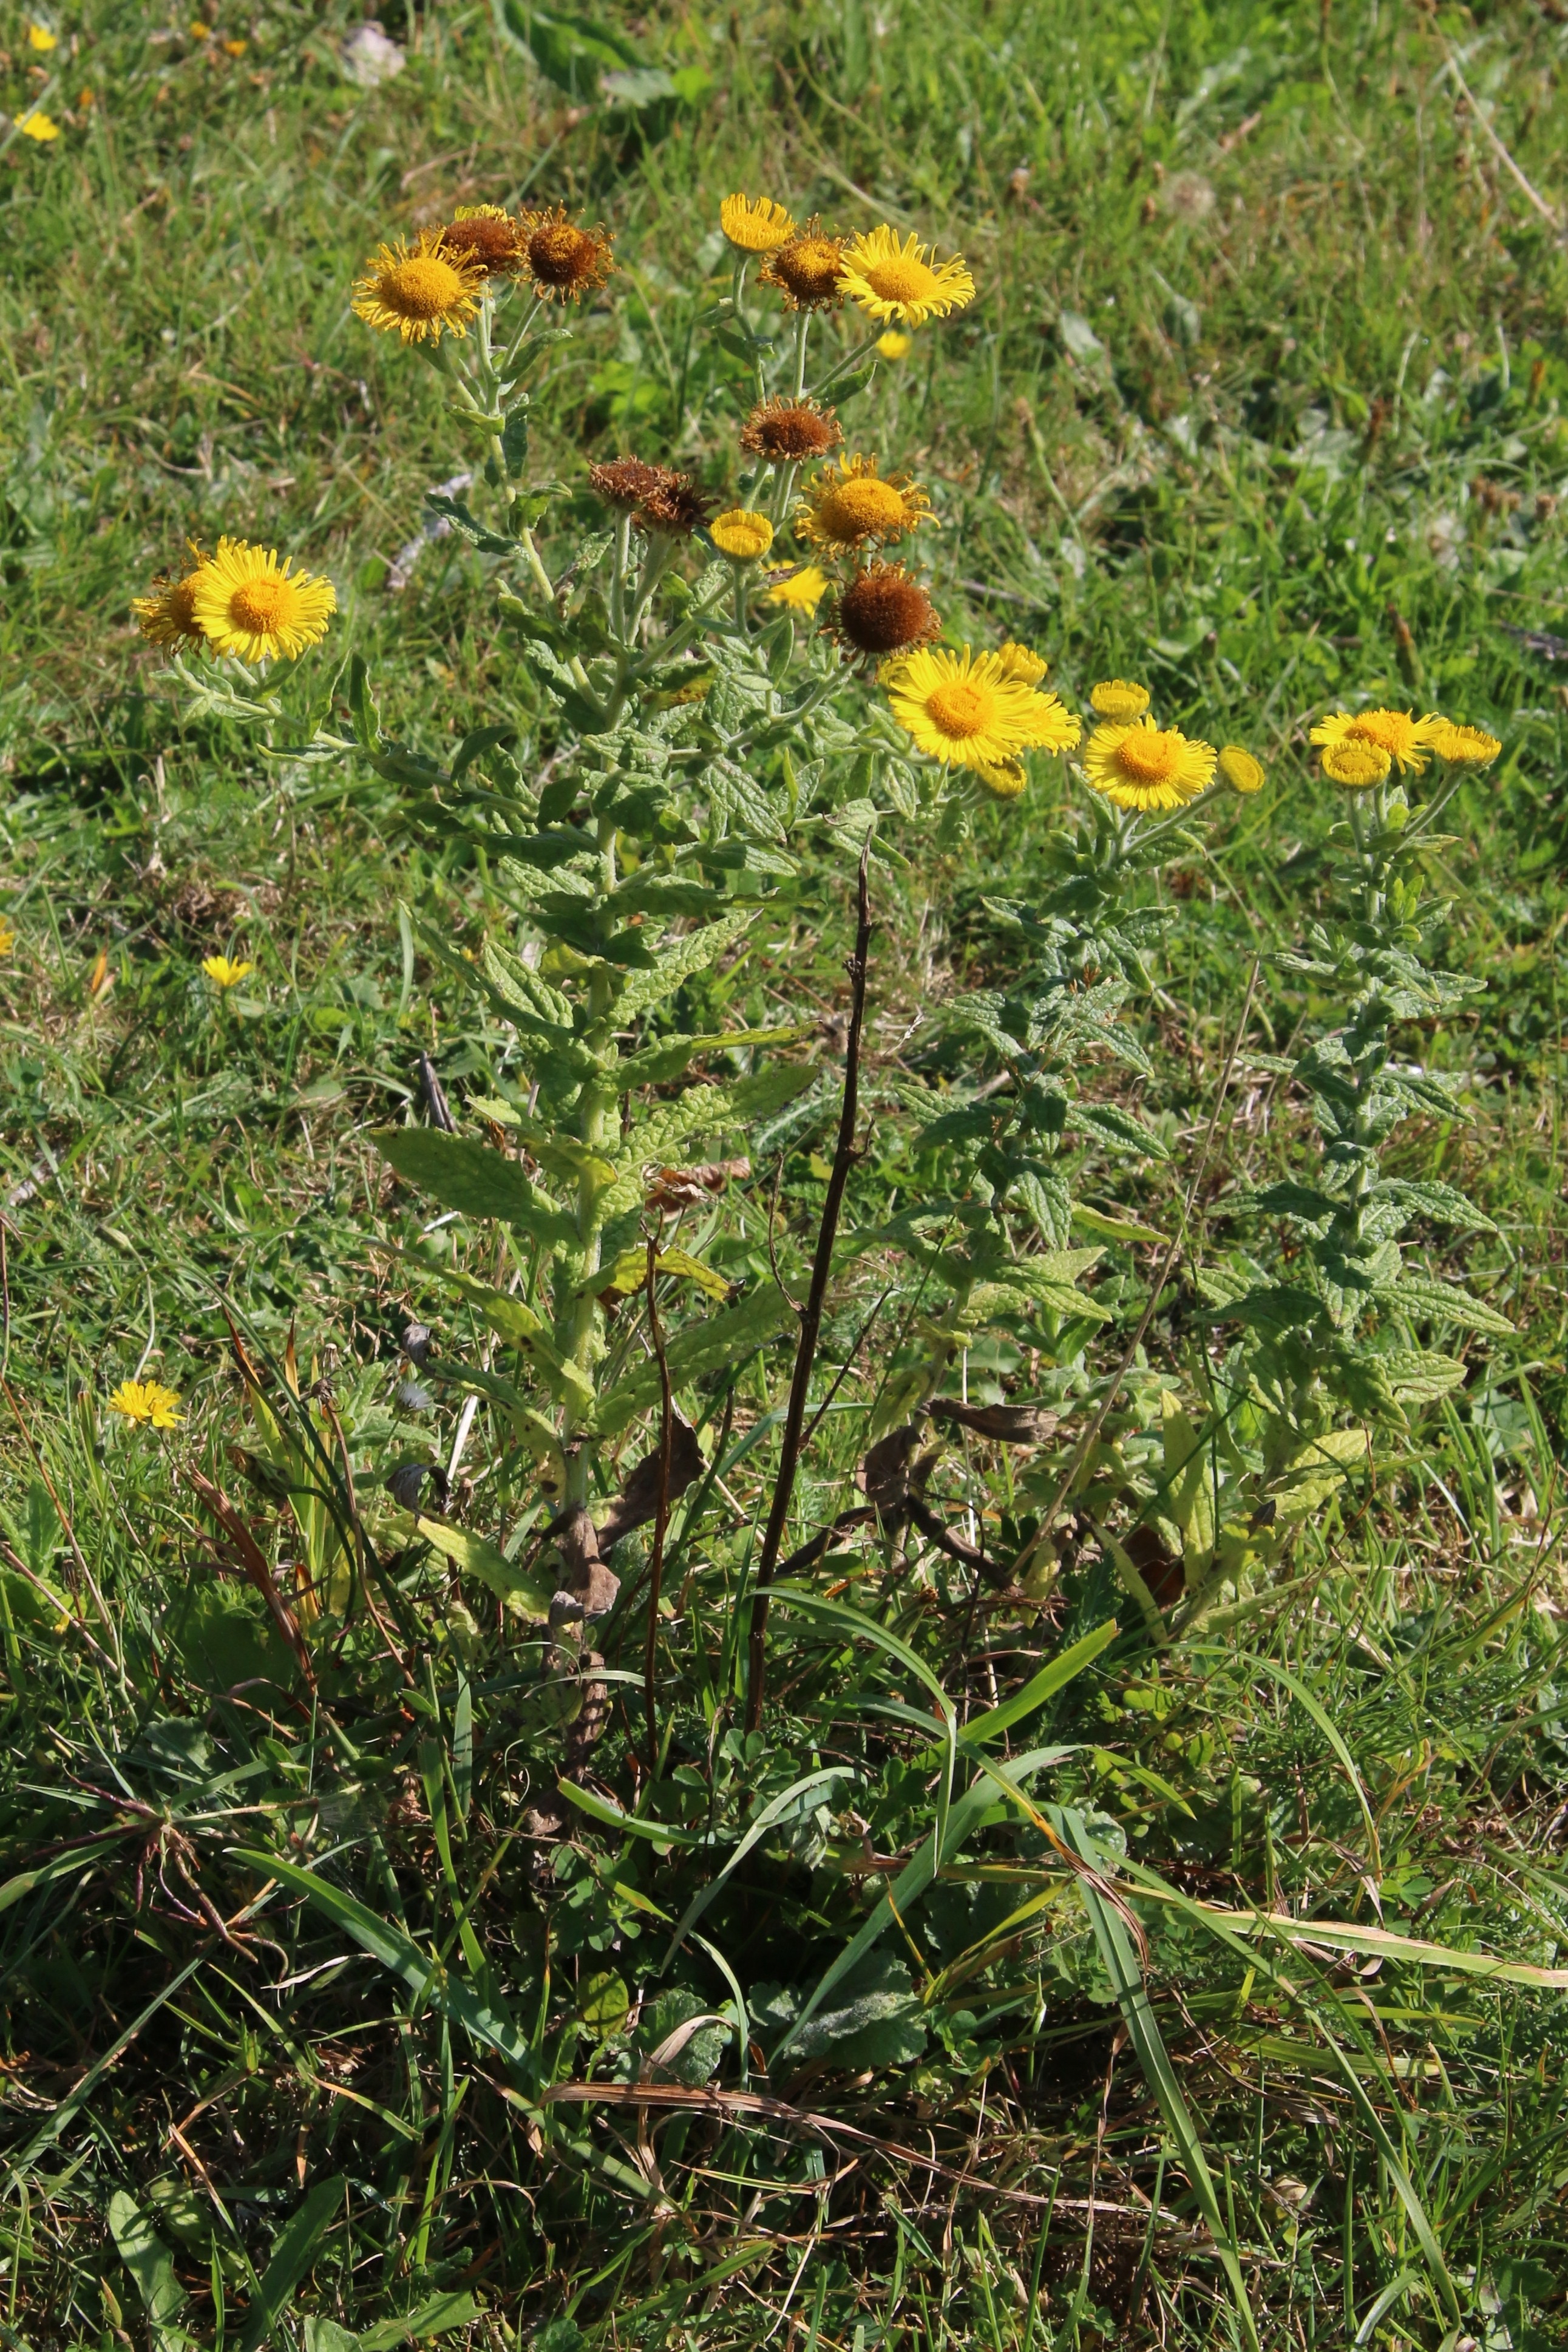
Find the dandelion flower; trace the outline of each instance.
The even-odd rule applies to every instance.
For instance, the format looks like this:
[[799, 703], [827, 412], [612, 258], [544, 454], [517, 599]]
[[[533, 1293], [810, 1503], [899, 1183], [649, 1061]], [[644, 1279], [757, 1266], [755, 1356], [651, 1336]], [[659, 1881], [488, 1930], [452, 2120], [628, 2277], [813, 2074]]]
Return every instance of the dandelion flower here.
[[812, 544], [834, 551], [856, 549], [867, 543], [886, 543], [906, 536], [924, 521], [932, 520], [927, 492], [903, 475], [881, 477], [874, 454], [868, 457], [852, 455], [831, 465], [814, 478], [795, 517], [796, 530]]
[[772, 464], [780, 465], [825, 457], [841, 443], [843, 435], [833, 409], [823, 410], [809, 398], [791, 400], [775, 397], [753, 408], [739, 436], [741, 448]]
[[1008, 672], [998, 654], [922, 647], [892, 664], [885, 679], [893, 713], [921, 751], [946, 765], [958, 764], [985, 776], [987, 771], [1007, 772], [1019, 751], [1031, 746], [1057, 751], [1075, 746], [1080, 726], [1054, 695], [1041, 695]]
[[766, 592], [766, 602], [801, 613], [812, 616], [829, 586], [827, 574], [817, 565], [804, 565], [774, 578]]
[[825, 310], [841, 304], [841, 272], [844, 250], [843, 240], [823, 234], [815, 216], [807, 226], [771, 252], [759, 273], [759, 278], [783, 294], [789, 308], [796, 310]]
[[1349, 790], [1367, 789], [1381, 783], [1389, 774], [1392, 764], [1390, 753], [1369, 740], [1343, 739], [1322, 748], [1321, 762], [1323, 772], [1332, 781]]
[[336, 610], [336, 593], [329, 581], [291, 570], [292, 558], [280, 558], [276, 551], [224, 537], [215, 554], [195, 574], [193, 593], [193, 616], [216, 652], [251, 661], [281, 656], [292, 659], [325, 636], [329, 616]]
[[1424, 770], [1432, 719], [1416, 719], [1410, 712], [1375, 708], [1353, 715], [1342, 711], [1326, 717], [1311, 730], [1310, 740], [1314, 746], [1330, 747], [1346, 741], [1370, 745], [1385, 753], [1404, 772], [1420, 773]]
[[6, 920], [0, 919], [0, 960], [9, 956], [14, 952], [16, 940], [16, 933], [14, 927]]
[[184, 645], [204, 646], [205, 634], [194, 613], [194, 593], [204, 559], [199, 549], [193, 545], [195, 568], [178, 579], [167, 574], [156, 575], [147, 596], [131, 599], [131, 609], [143, 637], [152, 644], [170, 647]]
[[224, 52], [231, 58], [237, 59], [246, 54], [248, 47], [248, 42], [242, 38], [225, 38], [221, 45]]
[[452, 220], [439, 231], [441, 247], [447, 255], [477, 260], [489, 276], [512, 276], [522, 268], [526, 247], [521, 224], [498, 206], [484, 205], [456, 207]]
[[27, 113], [17, 119], [15, 127], [21, 134], [40, 143], [52, 142], [61, 136], [60, 128], [48, 114], [31, 109]]
[[878, 339], [874, 348], [879, 357], [890, 362], [899, 362], [906, 358], [913, 345], [913, 335], [897, 329], [888, 329]]
[[926, 259], [927, 250], [913, 234], [902, 241], [895, 231], [883, 224], [852, 241], [843, 252], [841, 288], [871, 319], [914, 328], [967, 305], [976, 292], [973, 276], [958, 257], [937, 264]]
[[1425, 723], [1428, 744], [1438, 758], [1450, 764], [1490, 765], [1499, 755], [1502, 747], [1500, 740], [1479, 728], [1453, 722], [1440, 717], [1428, 719]]
[[1140, 811], [1176, 809], [1197, 798], [1210, 784], [1218, 760], [1214, 748], [1206, 742], [1187, 738], [1178, 730], [1160, 730], [1146, 716], [1130, 724], [1104, 723], [1093, 730], [1084, 754], [1084, 772], [1090, 786], [1120, 806]]
[[1009, 675], [1031, 687], [1038, 685], [1048, 675], [1049, 662], [1032, 649], [1010, 639], [1000, 647], [998, 656]]
[[182, 1418], [177, 1409], [181, 1401], [177, 1392], [156, 1381], [128, 1380], [120, 1383], [108, 1399], [108, 1408], [135, 1424], [147, 1424], [159, 1431], [179, 1427]]
[[399, 333], [404, 342], [439, 341], [444, 331], [465, 337], [468, 324], [477, 313], [486, 275], [484, 264], [474, 255], [446, 249], [441, 229], [423, 229], [413, 251], [400, 236], [394, 245], [383, 244], [363, 276], [354, 282], [352, 306], [354, 314], [377, 331]]
[[1142, 717], [1149, 709], [1151, 698], [1149, 689], [1138, 683], [1114, 678], [1098, 683], [1091, 689], [1090, 704], [1101, 718], [1118, 724], [1129, 724]]
[[737, 562], [755, 562], [766, 555], [773, 541], [773, 526], [767, 516], [758, 511], [737, 508], [717, 516], [709, 526], [709, 536], [720, 552]]
[[27, 39], [30, 47], [37, 52], [47, 53], [58, 46], [58, 36], [38, 20], [27, 20]]
[[939, 634], [940, 620], [925, 588], [900, 565], [876, 562], [856, 572], [836, 598], [828, 628], [842, 647], [871, 663], [906, 652]]
[[1227, 744], [1220, 749], [1218, 758], [1218, 770], [1225, 782], [1233, 792], [1242, 795], [1252, 795], [1260, 789], [1265, 780], [1265, 772], [1261, 764], [1250, 751], [1238, 745]]
[[249, 960], [232, 961], [226, 956], [219, 954], [204, 959], [202, 965], [203, 971], [221, 992], [225, 992], [244, 980], [256, 967]]
[[722, 200], [719, 215], [722, 233], [735, 248], [748, 255], [770, 255], [796, 235], [796, 226], [786, 207], [766, 196], [753, 200], [743, 194], [734, 194]]
[[523, 215], [518, 225], [524, 246], [524, 267], [537, 291], [544, 299], [572, 303], [605, 283], [613, 267], [612, 238], [601, 230], [591, 231], [572, 224], [562, 207]]

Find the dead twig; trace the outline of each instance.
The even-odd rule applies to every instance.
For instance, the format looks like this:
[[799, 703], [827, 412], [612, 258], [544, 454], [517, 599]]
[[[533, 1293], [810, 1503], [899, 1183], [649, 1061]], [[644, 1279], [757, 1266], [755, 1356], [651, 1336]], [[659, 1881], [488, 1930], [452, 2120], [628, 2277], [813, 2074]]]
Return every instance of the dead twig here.
[[653, 1551], [650, 1563], [646, 1631], [643, 1660], [648, 1776], [651, 1783], [657, 1777], [658, 1740], [656, 1705], [656, 1657], [659, 1609], [670, 1501], [674, 1433], [674, 1412], [671, 1380], [656, 1299], [657, 1236], [647, 1238], [646, 1287], [651, 1340], [658, 1367], [661, 1396], [661, 1417], [657, 1493]]

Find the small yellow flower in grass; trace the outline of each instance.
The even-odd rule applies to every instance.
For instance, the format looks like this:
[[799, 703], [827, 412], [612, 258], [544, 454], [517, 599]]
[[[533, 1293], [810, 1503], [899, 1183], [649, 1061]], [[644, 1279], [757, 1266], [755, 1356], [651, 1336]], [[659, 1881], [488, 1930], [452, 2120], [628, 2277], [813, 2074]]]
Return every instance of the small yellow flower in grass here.
[[1159, 730], [1146, 716], [1130, 724], [1104, 723], [1095, 729], [1085, 750], [1083, 767], [1089, 785], [1118, 805], [1138, 811], [1176, 809], [1186, 805], [1206, 791], [1213, 778], [1217, 759], [1215, 749], [1205, 741], [1187, 738], [1178, 730]]
[[412, 251], [402, 236], [392, 244], [383, 244], [363, 275], [354, 282], [351, 307], [355, 315], [377, 331], [399, 333], [404, 342], [439, 341], [444, 331], [463, 337], [478, 310], [486, 281], [486, 268], [476, 257], [446, 247], [441, 229], [424, 229]]
[[131, 609], [142, 636], [152, 645], [169, 647], [189, 645], [202, 647], [206, 642], [204, 631], [195, 616], [194, 593], [204, 559], [201, 550], [192, 541], [190, 550], [194, 560], [193, 570], [177, 579], [166, 574], [156, 575], [147, 596], [131, 599]]
[[1049, 662], [1031, 648], [1010, 639], [1000, 647], [998, 656], [1008, 675], [1029, 686], [1036, 686], [1048, 674]]
[[1151, 698], [1150, 691], [1141, 684], [1115, 678], [1099, 682], [1092, 688], [1090, 697], [1091, 705], [1101, 718], [1118, 724], [1129, 724], [1142, 717], [1149, 709]]
[[766, 602], [811, 616], [830, 586], [827, 575], [818, 565], [804, 565], [774, 578], [766, 593]]
[[848, 243], [842, 257], [839, 279], [845, 294], [873, 320], [916, 327], [967, 305], [975, 297], [974, 278], [959, 257], [936, 264], [927, 259], [927, 248], [912, 234], [902, 241], [892, 227], [883, 225]]
[[709, 525], [709, 536], [721, 552], [734, 561], [747, 562], [758, 561], [768, 553], [774, 538], [773, 527], [767, 516], [758, 511], [737, 509], [722, 513]]
[[889, 329], [878, 338], [875, 347], [878, 356], [890, 362], [899, 362], [906, 358], [913, 345], [913, 335], [896, 329]]
[[201, 969], [214, 983], [220, 992], [225, 992], [244, 980], [256, 967], [249, 960], [232, 961], [226, 956], [220, 954], [204, 959]]
[[727, 241], [739, 251], [753, 255], [772, 253], [796, 234], [796, 225], [785, 207], [769, 197], [752, 199], [742, 194], [734, 194], [723, 199], [720, 208], [720, 227]]
[[1353, 715], [1343, 711], [1329, 715], [1312, 729], [1310, 740], [1314, 746], [1330, 747], [1345, 741], [1369, 745], [1385, 754], [1404, 772], [1420, 773], [1427, 764], [1426, 756], [1432, 719], [1416, 719], [1410, 712], [1375, 708]]
[[1322, 748], [1321, 762], [1324, 775], [1345, 789], [1364, 790], [1381, 783], [1389, 774], [1392, 764], [1390, 753], [1367, 740], [1342, 740]]
[[40, 143], [51, 142], [61, 135], [59, 126], [47, 114], [34, 109], [16, 120], [16, 128], [21, 134]]
[[1218, 763], [1221, 776], [1232, 791], [1242, 795], [1250, 795], [1260, 791], [1265, 780], [1265, 772], [1261, 764], [1250, 751], [1238, 745], [1228, 744], [1220, 748]]
[[248, 42], [241, 38], [225, 38], [221, 44], [225, 54], [236, 59], [244, 56], [248, 48]]
[[223, 538], [214, 557], [204, 563], [195, 576], [193, 596], [194, 618], [216, 652], [252, 661], [280, 656], [292, 659], [325, 636], [329, 616], [336, 610], [335, 591], [329, 581], [291, 570], [292, 558], [280, 559], [276, 551]]
[[188, 26], [189, 38], [200, 42], [204, 42], [212, 37], [212, 28], [202, 20], [193, 20]]
[[904, 538], [924, 522], [934, 521], [925, 488], [903, 475], [880, 476], [875, 457], [854, 454], [834, 462], [814, 477], [795, 516], [795, 528], [809, 542], [834, 552], [859, 548], [868, 542], [882, 544]]
[[1437, 757], [1449, 764], [1489, 766], [1500, 755], [1501, 741], [1483, 730], [1437, 717], [1425, 721], [1427, 741]]
[[14, 952], [16, 938], [15, 928], [6, 920], [0, 919], [0, 959], [8, 957]]
[[1041, 694], [1009, 671], [998, 653], [973, 654], [967, 646], [961, 653], [946, 648], [922, 647], [892, 662], [883, 674], [894, 716], [923, 753], [947, 765], [963, 765], [998, 790], [997, 776], [1009, 780], [999, 787], [1006, 793], [1022, 787], [1011, 781], [1019, 751], [1031, 747], [1058, 751], [1073, 748], [1080, 738], [1080, 724], [1054, 695]]
[[37, 52], [46, 53], [54, 49], [58, 44], [58, 37], [40, 21], [29, 19], [27, 23], [27, 37], [30, 47]]
[[158, 1430], [169, 1430], [179, 1426], [183, 1418], [177, 1409], [181, 1401], [177, 1392], [153, 1381], [126, 1380], [108, 1398], [108, 1408], [135, 1424], [145, 1424]]

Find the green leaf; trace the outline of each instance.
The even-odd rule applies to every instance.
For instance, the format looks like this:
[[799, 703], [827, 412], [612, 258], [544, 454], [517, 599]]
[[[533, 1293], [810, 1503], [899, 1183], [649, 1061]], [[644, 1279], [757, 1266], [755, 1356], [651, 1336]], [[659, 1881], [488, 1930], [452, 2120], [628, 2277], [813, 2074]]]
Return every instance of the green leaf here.
[[156, 2342], [164, 2342], [166, 2327], [188, 2299], [175, 2274], [172, 2254], [157, 2234], [149, 2218], [126, 2191], [118, 2189], [109, 2200], [107, 2219], [115, 2247], [135, 2284]]
[[1213, 1311], [1212, 1320], [1237, 1320], [1270, 1337], [1315, 1321], [1322, 1306], [1316, 1294], [1297, 1286], [1281, 1285], [1255, 1288]]
[[370, 1138], [399, 1175], [430, 1193], [444, 1205], [474, 1219], [492, 1218], [518, 1229], [552, 1249], [576, 1247], [579, 1239], [575, 1222], [506, 1154], [474, 1139], [451, 1136], [437, 1129], [409, 1128], [372, 1130]]
[[1416, 1349], [1380, 1350], [1376, 1360], [1393, 1398], [1399, 1403], [1421, 1403], [1434, 1401], [1463, 1384], [1468, 1368], [1458, 1360], [1436, 1351]]
[[525, 1355], [537, 1376], [543, 1381], [559, 1402], [570, 1403], [576, 1412], [586, 1411], [594, 1392], [591, 1377], [581, 1367], [560, 1353], [541, 1318], [521, 1299], [478, 1282], [449, 1266], [431, 1266], [432, 1276], [460, 1293], [497, 1332]]
[[618, 991], [613, 1008], [622, 1026], [635, 1015], [674, 993], [689, 978], [714, 962], [758, 919], [755, 909], [747, 907], [722, 916], [703, 929], [686, 935], [656, 954], [650, 969], [629, 973]]
[[648, 1161], [664, 1158], [694, 1137], [751, 1125], [778, 1112], [813, 1085], [821, 1074], [810, 1065], [778, 1064], [759, 1073], [727, 1085], [691, 1087], [674, 1102], [661, 1105], [632, 1129], [617, 1163], [618, 1176], [638, 1175]]
[[1383, 1307], [1413, 1318], [1442, 1323], [1490, 1336], [1512, 1339], [1517, 1336], [1514, 1325], [1497, 1310], [1456, 1286], [1433, 1277], [1402, 1271], [1397, 1282], [1379, 1288], [1376, 1295]]
[[444, 1557], [454, 1561], [463, 1574], [473, 1578], [502, 1600], [520, 1607], [522, 1612], [538, 1622], [548, 1620], [553, 1591], [544, 1580], [526, 1575], [488, 1539], [444, 1521], [419, 1515], [412, 1518], [413, 1528]]
[[580, 16], [551, 13], [521, 0], [501, 0], [500, 17], [504, 30], [531, 53], [542, 74], [573, 100], [591, 104], [598, 97], [603, 74], [640, 69], [643, 63], [638, 52], [613, 28]]
[[[672, 1387], [679, 1388], [722, 1366], [738, 1371], [743, 1363], [787, 1324], [793, 1321], [793, 1311], [774, 1285], [759, 1285], [738, 1304], [702, 1321], [685, 1325], [669, 1339], [665, 1350]], [[600, 1433], [612, 1437], [660, 1400], [661, 1387], [657, 1362], [650, 1360], [600, 1398], [591, 1416]]]
[[345, 2201], [345, 2179], [339, 2174], [319, 2183], [310, 2189], [277, 2237], [256, 2295], [247, 2310], [245, 2326], [239, 2340], [239, 2352], [257, 2352], [270, 2336], [311, 2263], [318, 2242]]
[[471, 2323], [481, 2317], [479, 2307], [466, 2291], [450, 2291], [434, 2295], [404, 2315], [384, 2319], [361, 2333], [354, 2339], [358, 2352], [394, 2352], [394, 2348], [407, 2342], [426, 2338]]
[[1444, 1224], [1493, 1233], [1499, 1229], [1459, 1190], [1437, 1181], [1384, 1180], [1373, 1188], [1372, 1198], [1392, 1197], [1415, 1213]]
[[1169, 1151], [1161, 1139], [1131, 1113], [1115, 1105], [1076, 1099], [1067, 1105], [1066, 1126], [1070, 1131], [1088, 1134], [1115, 1150], [1136, 1153], [1160, 1161], [1169, 1159]]

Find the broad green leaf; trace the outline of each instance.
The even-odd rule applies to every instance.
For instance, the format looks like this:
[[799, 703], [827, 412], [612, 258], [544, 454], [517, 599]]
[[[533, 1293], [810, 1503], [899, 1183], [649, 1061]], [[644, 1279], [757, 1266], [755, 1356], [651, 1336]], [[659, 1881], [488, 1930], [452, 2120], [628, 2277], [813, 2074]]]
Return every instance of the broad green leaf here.
[[635, 1015], [674, 993], [696, 972], [714, 962], [758, 919], [755, 908], [747, 907], [722, 916], [705, 928], [686, 935], [656, 954], [651, 969], [629, 972], [616, 994], [614, 1011], [622, 1026]]
[[[695, 1282], [706, 1295], [723, 1303], [731, 1288], [726, 1277], [683, 1249], [676, 1247], [656, 1253], [655, 1272], [670, 1278]], [[582, 1288], [599, 1293], [607, 1288], [627, 1296], [645, 1286], [647, 1262], [646, 1250], [632, 1249], [622, 1252], [606, 1274], [602, 1269], [585, 1282]]]
[[1168, 1237], [1155, 1230], [1130, 1218], [1113, 1216], [1075, 1201], [1071, 1209], [1071, 1223], [1108, 1239], [1131, 1244], [1142, 1244], [1169, 1247]]
[[660, 1105], [634, 1127], [618, 1160], [617, 1173], [623, 1178], [639, 1173], [650, 1161], [665, 1158], [694, 1137], [747, 1126], [779, 1110], [811, 1086], [821, 1074], [810, 1065], [780, 1064], [727, 1085], [689, 1087], [674, 1102]]
[[1456, 1286], [1430, 1276], [1402, 1271], [1398, 1280], [1376, 1293], [1383, 1307], [1412, 1318], [1443, 1323], [1489, 1336], [1509, 1339], [1517, 1337], [1515, 1326], [1500, 1312]]
[[[670, 1337], [665, 1350], [672, 1386], [677, 1389], [722, 1366], [738, 1370], [746, 1360], [787, 1324], [793, 1321], [793, 1309], [771, 1284], [756, 1287], [738, 1305], [684, 1327]], [[592, 1414], [593, 1424], [603, 1435], [617, 1435], [632, 1419], [658, 1403], [662, 1391], [657, 1363], [651, 1359], [598, 1400]]]
[[511, 1225], [552, 1248], [572, 1247], [578, 1240], [575, 1222], [508, 1156], [476, 1139], [448, 1135], [438, 1129], [411, 1128], [372, 1130], [370, 1138], [399, 1175], [430, 1193], [444, 1205], [472, 1218], [492, 1218]]
[[[559, 1402], [570, 1403], [574, 1411], [584, 1412], [593, 1398], [593, 1384], [589, 1375], [575, 1361], [561, 1355], [541, 1318], [521, 1299], [478, 1282], [445, 1265], [430, 1267], [431, 1275], [456, 1291], [476, 1309], [492, 1328], [527, 1357], [531, 1368]], [[465, 1370], [457, 1377], [469, 1377]]]
[[482, 2315], [471, 2294], [465, 2291], [449, 2291], [434, 2295], [406, 2315], [380, 2321], [353, 2339], [357, 2352], [392, 2352], [405, 2343], [421, 2341], [476, 2321]]
[[[173, 2333], [169, 2326], [188, 2299], [175, 2274], [172, 2253], [158, 2235], [150, 2219], [127, 2192], [119, 2189], [110, 2199], [107, 2210], [108, 2224], [118, 2253], [135, 2284], [156, 2344], [163, 2346]], [[179, 2333], [173, 2339], [183, 2344], [192, 2340]]]
[[308, 2191], [279, 2234], [247, 2313], [239, 2342], [240, 2352], [257, 2352], [269, 2339], [312, 2262], [319, 2241], [344, 2205], [346, 2181], [340, 2174], [319, 2183]]
[[1067, 1104], [1066, 1125], [1069, 1131], [1089, 1134], [1112, 1149], [1165, 1161], [1170, 1156], [1167, 1148], [1159, 1137], [1131, 1113], [1115, 1105], [1079, 1098]]
[[415, 1532], [468, 1575], [502, 1600], [519, 1608], [527, 1615], [539, 1622], [548, 1620], [553, 1591], [544, 1579], [524, 1575], [489, 1539], [423, 1515], [414, 1515], [409, 1522]]

